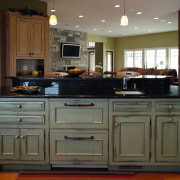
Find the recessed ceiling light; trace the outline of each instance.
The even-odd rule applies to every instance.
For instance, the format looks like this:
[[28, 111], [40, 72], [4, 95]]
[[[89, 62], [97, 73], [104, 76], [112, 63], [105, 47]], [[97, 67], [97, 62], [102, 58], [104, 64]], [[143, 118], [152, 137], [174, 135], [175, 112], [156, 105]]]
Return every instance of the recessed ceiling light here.
[[168, 24], [172, 24], [173, 23], [169, 21]]
[[79, 26], [77, 25], [74, 27], [79, 28]]
[[118, 8], [121, 6], [118, 4], [117, 4], [113, 7]]
[[55, 9], [53, 9], [49, 11], [54, 12], [55, 12]]
[[109, 30], [110, 33], [113, 31]]
[[135, 14], [140, 15], [142, 14], [142, 12], [138, 12]]
[[162, 22], [166, 22], [168, 20], [163, 19], [159, 20]]
[[83, 15], [79, 15], [79, 18], [83, 18], [84, 16]]
[[102, 20], [100, 21], [102, 22], [106, 22], [106, 20], [104, 19]]
[[135, 25], [134, 29], [138, 29], [137, 25], [136, 27]]
[[92, 30], [96, 31], [98, 29], [95, 28]]
[[156, 17], [153, 19], [157, 20], [160, 18]]

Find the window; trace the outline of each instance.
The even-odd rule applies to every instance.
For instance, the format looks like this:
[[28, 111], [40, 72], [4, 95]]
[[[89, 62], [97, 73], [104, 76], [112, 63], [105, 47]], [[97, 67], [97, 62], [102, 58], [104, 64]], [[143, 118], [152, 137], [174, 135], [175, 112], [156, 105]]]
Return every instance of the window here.
[[158, 69], [165, 69], [166, 67], [166, 49], [145, 49], [145, 67], [148, 68], [152, 68], [156, 67]]
[[176, 69], [178, 73], [178, 48], [176, 47], [170, 47], [168, 48], [155, 48], [151, 49], [133, 50], [125, 50], [125, 56], [124, 63], [124, 67], [141, 67], [150, 68], [165, 69], [165, 68], [172, 69]]
[[125, 50], [125, 67], [142, 67], [142, 52], [144, 51], [140, 50]]
[[91, 71], [95, 71], [95, 51], [88, 51], [88, 69]]

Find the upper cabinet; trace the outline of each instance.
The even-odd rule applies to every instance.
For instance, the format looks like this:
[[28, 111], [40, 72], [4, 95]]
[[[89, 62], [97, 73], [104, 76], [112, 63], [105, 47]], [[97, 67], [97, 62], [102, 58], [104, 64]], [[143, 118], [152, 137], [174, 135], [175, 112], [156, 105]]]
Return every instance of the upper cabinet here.
[[[12, 12], [8, 11], [6, 17], [6, 76], [16, 76], [17, 74], [17, 67], [20, 61], [24, 60], [28, 61], [33, 60], [43, 61], [44, 67], [44, 72], [48, 72], [49, 70], [49, 36], [50, 30], [49, 23], [49, 19], [48, 17], [36, 16], [37, 15], [31, 16], [23, 16], [18, 12]], [[30, 68], [34, 71], [35, 69]]]
[[45, 22], [42, 20], [25, 18], [23, 17], [18, 17], [17, 20], [17, 49], [16, 56], [19, 57], [37, 57], [35, 58], [43, 57], [41, 58], [45, 57], [44, 45], [45, 41], [44, 42], [45, 36], [44, 32]]

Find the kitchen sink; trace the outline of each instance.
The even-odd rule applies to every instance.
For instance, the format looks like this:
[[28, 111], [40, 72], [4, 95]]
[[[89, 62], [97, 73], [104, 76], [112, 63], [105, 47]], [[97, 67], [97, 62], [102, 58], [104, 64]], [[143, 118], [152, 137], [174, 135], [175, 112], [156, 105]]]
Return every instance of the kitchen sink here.
[[144, 93], [144, 92], [137, 90], [115, 90], [115, 94], [120, 95], [143, 95]]

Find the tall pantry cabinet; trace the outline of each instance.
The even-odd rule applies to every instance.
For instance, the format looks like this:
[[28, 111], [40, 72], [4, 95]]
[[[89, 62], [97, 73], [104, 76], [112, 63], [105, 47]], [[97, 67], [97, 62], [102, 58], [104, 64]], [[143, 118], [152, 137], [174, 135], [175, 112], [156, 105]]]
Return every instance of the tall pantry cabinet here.
[[[26, 62], [34, 60], [41, 61], [44, 67], [44, 72], [48, 72], [49, 70], [49, 19], [48, 17], [36, 16], [37, 15], [29, 16], [24, 16], [22, 15], [18, 12], [14, 12], [8, 11], [6, 15], [6, 76], [16, 76], [17, 74], [17, 67], [20, 61], [21, 62], [23, 61], [22, 60]], [[24, 70], [21, 67], [22, 71]]]

